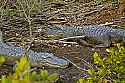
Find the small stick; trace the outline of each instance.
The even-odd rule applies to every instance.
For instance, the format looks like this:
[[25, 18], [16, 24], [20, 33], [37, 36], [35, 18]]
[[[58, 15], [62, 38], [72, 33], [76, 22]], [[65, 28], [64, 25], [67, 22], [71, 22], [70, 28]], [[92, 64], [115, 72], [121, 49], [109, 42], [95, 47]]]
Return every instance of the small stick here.
[[77, 36], [69, 37], [61, 39], [58, 39], [61, 41], [71, 39], [76, 39], [81, 38], [85, 38], [85, 35], [81, 36]]
[[65, 57], [63, 55], [64, 60], [65, 59], [72, 64], [77, 68], [80, 70], [87, 72], [88, 72], [88, 71], [78, 66], [74, 63]]
[[105, 24], [101, 24], [98, 26], [104, 26], [113, 25], [113, 22], [106, 22]]
[[[93, 65], [88, 63], [87, 61], [82, 58], [81, 60], [84, 64], [92, 69], [93, 69]], [[79, 57], [76, 58], [81, 59]]]
[[22, 73], [20, 76], [20, 80], [22, 80], [24, 75], [27, 73], [29, 73], [37, 69], [38, 68], [31, 68], [33, 69], [28, 69], [23, 72]]
[[34, 40], [34, 41], [39, 42], [40, 41], [41, 43], [45, 43], [44, 42], [48, 44], [67, 44], [78, 45], [78, 43], [74, 42], [68, 42], [56, 40]]

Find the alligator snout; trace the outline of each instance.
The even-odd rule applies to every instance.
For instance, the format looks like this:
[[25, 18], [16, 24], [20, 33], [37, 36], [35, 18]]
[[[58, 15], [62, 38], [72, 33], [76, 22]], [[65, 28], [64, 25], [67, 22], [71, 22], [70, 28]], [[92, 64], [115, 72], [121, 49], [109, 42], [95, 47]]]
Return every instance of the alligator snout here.
[[52, 53], [41, 52], [39, 53], [35, 53], [32, 51], [31, 50], [29, 55], [31, 55], [29, 57], [31, 61], [34, 60], [32, 61], [37, 62], [37, 64], [48, 66], [55, 67], [64, 68], [68, 67], [70, 63], [66, 60], [62, 58], [57, 57]]

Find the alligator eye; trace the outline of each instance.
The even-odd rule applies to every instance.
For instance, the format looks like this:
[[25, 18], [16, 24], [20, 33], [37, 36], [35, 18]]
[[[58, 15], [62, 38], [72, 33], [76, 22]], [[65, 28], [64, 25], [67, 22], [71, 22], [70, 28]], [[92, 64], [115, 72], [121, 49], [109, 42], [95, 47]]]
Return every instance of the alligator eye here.
[[51, 59], [51, 57], [47, 56], [49, 57], [43, 57], [43, 59]]
[[53, 57], [46, 57], [51, 59]]

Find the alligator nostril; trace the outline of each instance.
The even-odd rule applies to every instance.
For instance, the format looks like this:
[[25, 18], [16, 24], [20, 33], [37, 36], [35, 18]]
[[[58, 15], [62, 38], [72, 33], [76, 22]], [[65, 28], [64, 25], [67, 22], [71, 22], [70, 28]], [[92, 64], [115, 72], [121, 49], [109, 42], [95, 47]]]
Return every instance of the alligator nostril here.
[[67, 68], [72, 67], [73, 66], [70, 62]]

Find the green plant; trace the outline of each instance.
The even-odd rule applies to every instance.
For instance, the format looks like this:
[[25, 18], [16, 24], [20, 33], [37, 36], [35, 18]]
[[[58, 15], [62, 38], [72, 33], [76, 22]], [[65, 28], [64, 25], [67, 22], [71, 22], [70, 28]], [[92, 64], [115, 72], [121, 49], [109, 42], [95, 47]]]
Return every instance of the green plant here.
[[93, 65], [97, 67], [96, 68], [90, 69], [87, 70], [89, 75], [88, 77], [84, 77], [77, 82], [80, 83], [106, 83], [110, 82], [117, 83], [125, 83], [125, 48], [119, 45], [117, 45], [117, 47], [106, 49], [107, 55], [108, 56], [104, 56], [106, 57], [100, 55], [99, 53], [95, 52], [93, 56]]
[[[40, 74], [38, 74], [35, 72], [32, 73], [32, 78], [35, 83], [36, 79], [38, 81], [39, 80], [40, 83], [52, 83], [57, 80], [59, 79], [59, 77], [57, 73], [54, 73], [50, 75], [49, 74], [47, 70], [42, 70], [41, 69]], [[37, 79], [35, 78], [38, 77], [40, 79]]]
[[[27, 83], [52, 83], [58, 80], [59, 79], [59, 75], [56, 73], [51, 74], [49, 75], [48, 71], [44, 69], [41, 70], [40, 73], [35, 72], [34, 69], [31, 69], [29, 61], [27, 57], [28, 56], [23, 55], [19, 62], [18, 60], [16, 63], [15, 72], [14, 73], [10, 73], [10, 74], [6, 76], [7, 75], [2, 75], [0, 81], [2, 83], [24, 83], [22, 82]], [[1, 57], [3, 58], [0, 58], [0, 60], [4, 60], [3, 61], [6, 59], [2, 59], [5, 57]]]
[[0, 56], [0, 66], [5, 62], [5, 58], [2, 56]]

